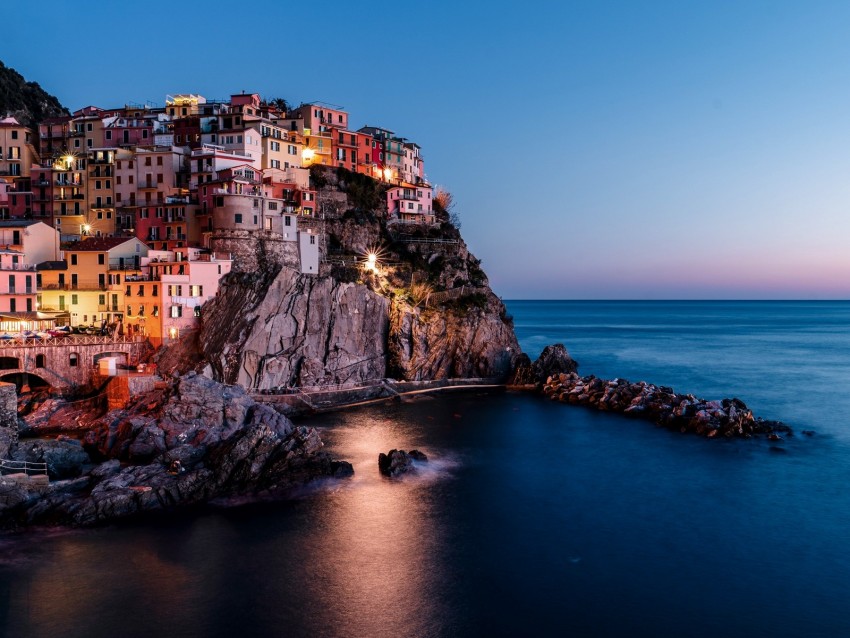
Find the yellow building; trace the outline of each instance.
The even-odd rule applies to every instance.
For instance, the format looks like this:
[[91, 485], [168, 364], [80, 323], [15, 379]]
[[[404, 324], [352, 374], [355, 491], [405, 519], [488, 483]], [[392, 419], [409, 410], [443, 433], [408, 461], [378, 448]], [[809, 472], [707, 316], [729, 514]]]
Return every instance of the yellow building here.
[[45, 311], [69, 312], [71, 326], [116, 323], [124, 318], [126, 280], [138, 277], [141, 273], [141, 260], [148, 254], [148, 248], [144, 243], [135, 238], [93, 237], [73, 244], [64, 250], [64, 260], [43, 265], [39, 270], [40, 287], [39, 296], [39, 308]]
[[33, 145], [32, 130], [21, 125], [14, 117], [0, 118], [0, 176], [7, 177], [29, 177], [31, 165], [39, 162], [38, 154]]

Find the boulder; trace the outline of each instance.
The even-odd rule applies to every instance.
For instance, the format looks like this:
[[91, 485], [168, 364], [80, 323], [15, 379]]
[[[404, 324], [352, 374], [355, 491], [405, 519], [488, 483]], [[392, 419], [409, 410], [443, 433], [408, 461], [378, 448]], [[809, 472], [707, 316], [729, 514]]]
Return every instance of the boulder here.
[[414, 458], [409, 454], [402, 450], [392, 449], [388, 454], [380, 453], [378, 459], [378, 464], [379, 470], [384, 476], [395, 477], [410, 472], [415, 471]]
[[91, 464], [91, 459], [84, 449], [81, 442], [63, 437], [63, 440], [39, 439], [21, 440], [12, 454], [12, 460], [40, 463], [46, 463], [49, 477], [53, 480], [59, 480], [77, 477], [82, 473], [85, 466]]
[[554, 344], [545, 347], [538, 359], [532, 364], [531, 369], [534, 380], [538, 383], [544, 383], [551, 375], [576, 373], [578, 368], [578, 364], [569, 354], [563, 344]]

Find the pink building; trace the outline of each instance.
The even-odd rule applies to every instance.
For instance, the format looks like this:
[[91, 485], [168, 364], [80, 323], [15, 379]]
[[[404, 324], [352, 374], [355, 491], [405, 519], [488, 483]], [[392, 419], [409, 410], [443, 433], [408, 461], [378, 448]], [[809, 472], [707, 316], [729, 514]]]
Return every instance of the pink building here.
[[403, 185], [390, 188], [387, 192], [388, 215], [391, 220], [404, 223], [436, 223], [432, 205], [433, 192], [431, 187], [427, 185], [421, 185], [403, 184]]
[[125, 280], [126, 321], [133, 331], [147, 336], [155, 346], [178, 339], [182, 332], [198, 328], [203, 303], [217, 294], [220, 278], [231, 271], [232, 263], [230, 255], [213, 253], [198, 248], [186, 248], [173, 251], [150, 251], [141, 263], [144, 274]]
[[9, 248], [0, 248], [0, 313], [31, 313], [37, 311], [36, 298], [37, 298], [35, 265], [26, 263], [23, 252]]

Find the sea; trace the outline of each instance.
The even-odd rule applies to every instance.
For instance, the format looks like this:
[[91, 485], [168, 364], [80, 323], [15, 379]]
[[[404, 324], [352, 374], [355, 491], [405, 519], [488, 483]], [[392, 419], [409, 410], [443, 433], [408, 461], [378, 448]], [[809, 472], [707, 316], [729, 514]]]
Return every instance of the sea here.
[[[330, 452], [354, 463], [354, 478], [313, 484], [283, 503], [217, 503], [203, 509], [89, 530], [37, 531], [0, 537], [0, 636], [313, 636], [322, 637], [457, 636], [838, 637], [850, 634], [850, 302], [692, 302], [508, 301], [522, 349], [535, 358], [547, 343], [563, 342], [586, 374], [650, 381], [706, 398], [739, 397], [759, 416], [788, 422], [797, 433], [783, 440], [711, 440], [658, 428], [650, 423], [554, 402], [528, 393], [469, 391], [418, 397], [324, 414], [298, 421], [319, 428]], [[416, 475], [393, 481], [377, 474], [377, 453], [394, 448], [423, 450], [430, 459]]]

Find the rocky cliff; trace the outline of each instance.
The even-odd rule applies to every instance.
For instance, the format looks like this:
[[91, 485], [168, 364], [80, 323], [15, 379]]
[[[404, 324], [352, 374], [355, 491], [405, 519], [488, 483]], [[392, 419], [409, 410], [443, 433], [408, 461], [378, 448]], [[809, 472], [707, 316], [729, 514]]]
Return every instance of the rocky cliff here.
[[143, 395], [125, 409], [112, 411], [90, 424], [84, 443], [64, 436], [57, 439], [16, 439], [11, 428], [0, 428], [0, 452], [11, 460], [47, 463], [51, 483], [31, 481], [21, 475], [0, 477], [0, 527], [40, 524], [90, 525], [148, 512], [166, 510], [206, 502], [213, 498], [276, 495], [318, 477], [343, 477], [353, 473], [350, 464], [329, 458], [314, 428], [297, 427], [272, 408], [254, 402], [241, 388], [224, 386], [202, 376], [190, 374]]
[[[385, 223], [383, 187], [369, 178], [336, 169], [314, 170], [314, 181], [319, 188], [318, 209], [323, 215], [312, 223], [324, 240], [324, 260], [319, 275], [304, 275], [261, 254], [251, 272], [237, 271], [224, 278], [218, 297], [204, 306], [199, 346], [207, 363], [206, 373], [218, 380], [254, 389], [368, 382], [386, 377], [408, 380], [441, 379], [455, 377], [508, 377], [521, 353], [503, 303], [492, 293], [479, 261], [470, 253], [456, 228], [448, 222], [433, 226], [394, 227]], [[377, 269], [364, 268], [366, 253], [378, 254]]]

